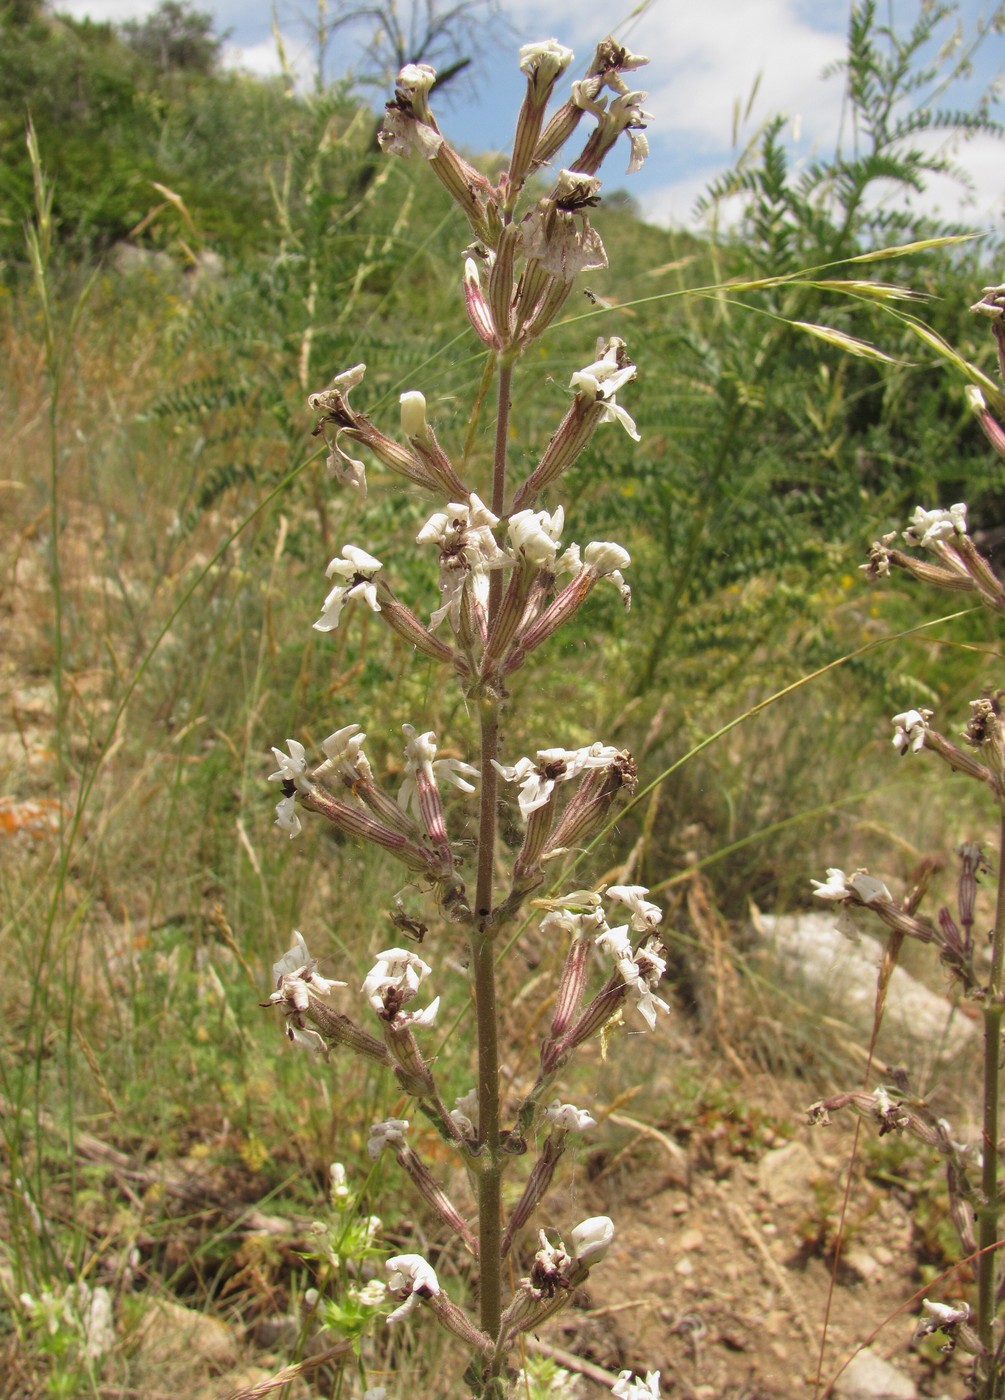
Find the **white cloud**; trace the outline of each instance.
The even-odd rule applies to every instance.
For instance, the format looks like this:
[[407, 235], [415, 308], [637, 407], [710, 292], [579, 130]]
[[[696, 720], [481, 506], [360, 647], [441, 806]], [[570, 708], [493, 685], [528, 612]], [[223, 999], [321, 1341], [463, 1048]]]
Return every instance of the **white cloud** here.
[[96, 22], [110, 22], [118, 24], [128, 20], [142, 19], [153, 12], [158, 6], [160, 0], [57, 0], [56, 11], [76, 19], [88, 18]]
[[[638, 178], [626, 184], [652, 222], [689, 225], [696, 200], [716, 176], [730, 167], [769, 117], [781, 114], [794, 120], [785, 140], [792, 164], [834, 153], [841, 130], [844, 84], [841, 72], [824, 80], [823, 72], [845, 57], [849, 0], [705, 0], [689, 4], [662, 4], [658, 1], [614, 34], [632, 50], [648, 54], [652, 63], [633, 79], [649, 92], [651, 158]], [[915, 211], [985, 227], [1001, 220], [1003, 147], [991, 138], [979, 137], [959, 147], [957, 160], [973, 174], [978, 188], [977, 199], [967, 207], [961, 186], [947, 178], [932, 179], [924, 195], [913, 201]], [[579, 69], [610, 22], [609, 0], [580, 0], [574, 7], [561, 0], [507, 0], [506, 13], [516, 24], [521, 42], [551, 33], [576, 49]], [[910, 25], [917, 6], [905, 4], [897, 22]], [[976, 0], [963, 0], [962, 13], [972, 21]], [[727, 221], [739, 217], [736, 202], [722, 213]], [[621, 183], [613, 164], [607, 180]]]
[[[222, 63], [226, 69], [243, 71], [260, 78], [276, 76], [284, 71], [275, 35], [270, 36], [256, 43], [236, 43], [232, 41], [225, 42], [222, 52]], [[306, 86], [310, 81], [313, 70], [313, 62], [309, 48], [302, 39], [280, 32], [280, 38], [286, 62], [298, 88]]]

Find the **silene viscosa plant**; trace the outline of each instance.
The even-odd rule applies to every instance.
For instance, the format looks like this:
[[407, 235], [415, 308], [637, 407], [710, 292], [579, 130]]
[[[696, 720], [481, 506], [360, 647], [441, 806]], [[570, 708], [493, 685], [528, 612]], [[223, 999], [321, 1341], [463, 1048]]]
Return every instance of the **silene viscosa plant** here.
[[[645, 93], [631, 89], [633, 71], [646, 62], [607, 38], [568, 98], [548, 118], [549, 99], [574, 55], [554, 39], [524, 47], [519, 56], [527, 81], [509, 165], [495, 185], [447, 143], [429, 106], [435, 70], [415, 63], [401, 70], [379, 139], [386, 154], [424, 159], [466, 217], [472, 236], [457, 273], [469, 321], [487, 350], [497, 404], [492, 456], [477, 477], [451, 459], [427, 418], [425, 398], [417, 389], [401, 395], [401, 437], [386, 434], [358, 406], [366, 366], [350, 366], [309, 399], [334, 477], [362, 497], [366, 490], [365, 463], [350, 453], [360, 448], [434, 502], [416, 543], [437, 557], [439, 594], [426, 619], [397, 596], [370, 547], [348, 542], [326, 568], [331, 585], [315, 627], [324, 633], [344, 624], [349, 604], [362, 605], [451, 677], [479, 724], [478, 750], [470, 763], [437, 756], [439, 737], [409, 716], [404, 731], [404, 783], [394, 795], [373, 774], [359, 722], [345, 723], [322, 743], [318, 762], [293, 738], [276, 750], [277, 825], [296, 838], [305, 813], [325, 819], [341, 833], [382, 848], [406, 867], [410, 897], [422, 896], [466, 937], [477, 1034], [476, 1087], [447, 1106], [428, 1045], [440, 998], [426, 996], [436, 945], [383, 948], [348, 984], [323, 977], [301, 934], [275, 968], [271, 1004], [284, 1014], [289, 1038], [326, 1058], [340, 1047], [384, 1067], [464, 1164], [472, 1188], [473, 1212], [454, 1204], [410, 1140], [407, 1118], [375, 1123], [367, 1146], [372, 1159], [388, 1151], [448, 1236], [472, 1256], [477, 1317], [449, 1297], [432, 1259], [410, 1252], [387, 1260], [388, 1325], [425, 1314], [460, 1340], [468, 1355], [466, 1382], [473, 1396], [504, 1396], [516, 1379], [510, 1359], [521, 1338], [563, 1308], [608, 1250], [616, 1229], [609, 1217], [554, 1223], [527, 1245], [521, 1232], [540, 1209], [570, 1138], [597, 1126], [589, 1111], [561, 1101], [556, 1080], [580, 1046], [628, 1018], [651, 1030], [666, 1005], [656, 993], [666, 962], [656, 930], [662, 915], [642, 887], [579, 888], [528, 903], [548, 875], [550, 890], [561, 889], [561, 870], [610, 819], [614, 802], [637, 781], [632, 756], [601, 740], [571, 749], [553, 732], [532, 755], [503, 753], [498, 739], [511, 676], [584, 605], [598, 583], [612, 584], [628, 608], [627, 551], [612, 541], [562, 544], [564, 510], [552, 493], [600, 428], [609, 423], [638, 442], [635, 423], [617, 398], [637, 374], [621, 338], [602, 339], [570, 380], [567, 410], [529, 473], [515, 481], [507, 460], [514, 364], [556, 322], [581, 271], [607, 266], [606, 252], [588, 213], [599, 201], [599, 167], [623, 137], [632, 173], [647, 156]], [[532, 917], [563, 954], [551, 1018], [533, 1075], [501, 1096], [497, 961], [517, 919]], [[451, 839], [440, 793], [450, 783], [478, 807], [475, 849]], [[515, 856], [502, 851], [496, 835], [501, 787], [514, 793], [525, 833]], [[528, 180], [544, 188], [542, 172], [586, 126], [587, 138], [544, 196], [527, 195]], [[658, 1372], [639, 1379], [624, 1371], [611, 1387], [622, 1398], [658, 1396]], [[424, 919], [400, 897], [396, 925], [405, 933], [422, 930]], [[513, 1190], [502, 1199], [506, 1173], [521, 1175]]]
[[[934, 712], [926, 708], [909, 709], [893, 718], [893, 745], [901, 756], [926, 752], [977, 783], [997, 814], [997, 850], [988, 855], [977, 842], [960, 846], [956, 911], [942, 906], [933, 920], [921, 913], [927, 875], [897, 900], [883, 880], [865, 871], [827, 870], [827, 881], [814, 881], [816, 895], [840, 907], [838, 927], [855, 936], [860, 919], [876, 916], [890, 933], [876, 1009], [881, 1014], [887, 981], [904, 938], [913, 938], [936, 949], [959, 994], [979, 1010], [984, 1028], [981, 1149], [955, 1140], [950, 1124], [913, 1090], [905, 1071], [890, 1072], [891, 1083], [835, 1095], [810, 1106], [810, 1122], [827, 1123], [832, 1112], [848, 1109], [874, 1125], [880, 1134], [907, 1133], [936, 1151], [945, 1161], [950, 1212], [964, 1256], [974, 1263], [977, 1281], [976, 1310], [965, 1299], [924, 1299], [916, 1336], [941, 1335], [943, 1351], [959, 1351], [969, 1358], [971, 1393], [978, 1400], [1000, 1400], [1005, 1394], [1005, 1329], [1002, 1325], [1002, 1272], [998, 1260], [1000, 1223], [1005, 1215], [1002, 1191], [1000, 1113], [1005, 992], [1005, 690], [995, 690], [970, 702], [970, 716], [957, 740], [933, 726]], [[865, 571], [871, 581], [880, 581], [896, 570], [951, 593], [969, 595], [998, 617], [1005, 617], [1005, 587], [969, 534], [967, 504], [959, 502], [946, 509], [917, 508], [901, 538], [908, 548], [898, 548], [896, 531], [873, 543]], [[988, 287], [971, 310], [988, 318], [997, 344], [999, 374], [1005, 382], [1005, 286]], [[1005, 463], [1005, 432], [976, 383], [966, 387], [967, 400], [992, 448]], [[993, 876], [997, 888], [991, 930], [982, 929], [977, 892], [981, 876]], [[968, 367], [1001, 408], [1005, 394], [978, 371]]]

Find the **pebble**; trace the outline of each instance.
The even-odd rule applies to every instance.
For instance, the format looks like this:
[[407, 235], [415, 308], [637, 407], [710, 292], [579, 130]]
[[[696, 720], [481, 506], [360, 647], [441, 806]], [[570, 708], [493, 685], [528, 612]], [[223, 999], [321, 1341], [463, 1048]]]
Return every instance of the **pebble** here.
[[866, 1348], [853, 1357], [835, 1383], [834, 1394], [842, 1400], [917, 1400], [917, 1390], [910, 1379], [871, 1349]]
[[811, 1181], [818, 1173], [817, 1165], [807, 1147], [799, 1141], [792, 1141], [784, 1146], [766, 1152], [759, 1161], [757, 1173], [759, 1189], [776, 1205], [795, 1204], [807, 1200]]
[[851, 1248], [841, 1256], [841, 1262], [845, 1269], [851, 1272], [863, 1281], [867, 1281], [875, 1276], [879, 1272], [880, 1266], [876, 1258], [863, 1249], [857, 1248]]

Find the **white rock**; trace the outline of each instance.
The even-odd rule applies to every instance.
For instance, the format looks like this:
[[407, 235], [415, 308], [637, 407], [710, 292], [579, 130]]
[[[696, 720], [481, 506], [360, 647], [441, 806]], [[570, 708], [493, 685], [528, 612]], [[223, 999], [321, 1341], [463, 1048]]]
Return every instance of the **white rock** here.
[[917, 1400], [917, 1391], [912, 1381], [887, 1361], [868, 1347], [854, 1356], [835, 1383], [834, 1394], [844, 1400]]
[[765, 1153], [758, 1163], [757, 1172], [758, 1187], [777, 1206], [807, 1201], [810, 1184], [814, 1176], [818, 1174], [818, 1168], [810, 1152], [801, 1142], [794, 1141]]
[[[878, 970], [883, 953], [883, 942], [864, 933], [856, 943], [835, 928], [837, 915], [831, 911], [778, 916], [757, 913], [754, 926], [766, 944], [772, 948], [783, 964], [797, 970], [809, 983], [826, 990], [836, 1016], [847, 1016], [866, 1029], [872, 1025]], [[973, 1042], [978, 1028], [957, 1011], [950, 1021], [951, 1007], [946, 998], [931, 991], [899, 966], [892, 973], [884, 1018], [899, 1035], [924, 1044], [929, 1050], [941, 1045], [943, 1059], [952, 1058]]]

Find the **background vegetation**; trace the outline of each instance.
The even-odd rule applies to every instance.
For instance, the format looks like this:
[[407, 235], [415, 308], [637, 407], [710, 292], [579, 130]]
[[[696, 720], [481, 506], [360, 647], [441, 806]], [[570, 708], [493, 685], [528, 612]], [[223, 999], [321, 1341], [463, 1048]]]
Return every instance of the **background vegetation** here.
[[[285, 1048], [258, 1002], [292, 926], [329, 945], [333, 973], [353, 981], [390, 931], [394, 871], [316, 831], [290, 847], [273, 831], [268, 746], [361, 721], [376, 763], [393, 772], [401, 728], [428, 681], [369, 615], [325, 638], [305, 626], [305, 610], [325, 596], [324, 563], [345, 543], [392, 539], [382, 556], [408, 599], [428, 611], [432, 575], [411, 547], [423, 508], [377, 474], [363, 509], [332, 489], [311, 436], [304, 396], [351, 363], [367, 361], [367, 411], [392, 426], [401, 389], [422, 387], [442, 441], [458, 446], [481, 367], [481, 347], [463, 325], [455, 266], [465, 233], [420, 169], [375, 155], [373, 112], [338, 83], [309, 96], [218, 69], [219, 40], [198, 13], [170, 2], [149, 22], [120, 29], [71, 20], [21, 0], [0, 13], [0, 288], [2, 493], [0, 903], [3, 1003], [0, 1105], [5, 1152], [0, 1240], [2, 1394], [84, 1395], [144, 1383], [131, 1326], [152, 1291], [264, 1326], [334, 1268], [254, 1228], [270, 1210], [313, 1219], [335, 1154], [364, 1182], [367, 1124], [402, 1107], [353, 1064], [330, 1082]], [[666, 774], [612, 834], [609, 858], [666, 899], [680, 1005], [697, 1033], [721, 1034], [721, 966], [705, 939], [711, 912], [733, 923], [738, 966], [747, 904], [797, 906], [837, 840], [903, 877], [929, 840], [950, 846], [965, 818], [952, 806], [887, 841], [869, 804], [891, 711], [923, 702], [951, 715], [994, 674], [995, 645], [979, 612], [892, 646], [869, 646], [921, 624], [925, 600], [906, 588], [869, 592], [857, 571], [867, 544], [914, 509], [967, 499], [978, 538], [993, 548], [1005, 495], [955, 380], [910, 329], [919, 316], [969, 359], [990, 369], [990, 339], [965, 309], [1000, 272], [1001, 248], [967, 243], [869, 264], [856, 256], [948, 232], [882, 209], [871, 193], [932, 173], [916, 139], [929, 125], [990, 130], [988, 112], [921, 116], [911, 97], [929, 35], [907, 36], [897, 64], [868, 4], [851, 26], [849, 97], [872, 143], [806, 171], [789, 168], [780, 125], [771, 123], [709, 198], [741, 192], [747, 213], [734, 233], [702, 236], [647, 227], [622, 200], [597, 215], [611, 261], [520, 383], [517, 453], [537, 454], [596, 335], [623, 334], [642, 369], [629, 403], [643, 436], [634, 453], [612, 429], [579, 469], [567, 536], [625, 542], [638, 614], [628, 645], [612, 599], [596, 598], [550, 687], [520, 694], [508, 750], [615, 739], [636, 751], [645, 780]], [[100, 1364], [72, 1307], [51, 1326], [16, 1300], [61, 1294], [68, 1281], [109, 1286], [120, 1306], [120, 1344]], [[885, 362], [794, 331], [790, 321], [818, 322], [881, 348]], [[533, 976], [513, 993], [514, 1028], [534, 1044]], [[777, 1071], [786, 1040], [754, 1035], [740, 1053]], [[841, 658], [848, 659], [708, 744], [729, 722]], [[464, 750], [465, 715], [442, 712], [436, 725]], [[875, 288], [896, 281], [927, 298], [906, 302]], [[384, 1224], [391, 1243], [417, 1227], [403, 1215]], [[46, 183], [23, 141], [29, 114]]]

